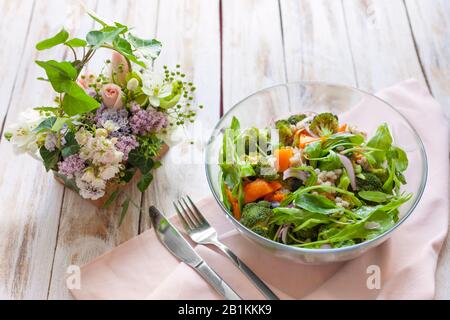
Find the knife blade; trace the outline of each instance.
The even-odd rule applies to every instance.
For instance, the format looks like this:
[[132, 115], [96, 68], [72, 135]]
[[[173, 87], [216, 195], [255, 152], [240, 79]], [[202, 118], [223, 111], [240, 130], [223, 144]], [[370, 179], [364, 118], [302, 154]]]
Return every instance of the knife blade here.
[[176, 257], [183, 262], [187, 264], [195, 270], [219, 293], [227, 300], [241, 300], [238, 294], [218, 275], [213, 271], [201, 257], [197, 254], [193, 248], [173, 225], [158, 209], [153, 206], [149, 209], [151, 221], [157, 236], [161, 243]]

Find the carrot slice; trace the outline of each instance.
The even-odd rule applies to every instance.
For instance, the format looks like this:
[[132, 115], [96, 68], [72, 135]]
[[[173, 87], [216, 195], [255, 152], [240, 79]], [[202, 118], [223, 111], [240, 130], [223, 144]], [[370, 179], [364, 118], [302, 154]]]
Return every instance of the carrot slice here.
[[306, 146], [307, 145], [316, 141], [323, 140], [322, 138], [315, 138], [305, 134], [301, 134], [300, 136], [299, 143], [299, 147], [302, 149], [304, 149]]
[[238, 200], [234, 198], [230, 189], [228, 188], [226, 189], [227, 197], [232, 206], [232, 210], [234, 217], [238, 220], [242, 219], [241, 218], [241, 211]]
[[343, 124], [339, 129], [338, 131], [341, 133], [346, 132], [347, 130], [348, 125], [347, 124]]
[[290, 166], [290, 160], [293, 156], [294, 154], [292, 149], [290, 148], [282, 148], [275, 151], [276, 162], [277, 164], [278, 172], [283, 172], [287, 170]]
[[254, 181], [249, 183], [244, 186], [244, 202], [247, 203], [253, 202], [273, 192], [274, 191], [268, 182], [262, 179], [258, 179]]
[[283, 193], [278, 191], [268, 195], [263, 199], [270, 202], [282, 202], [284, 199], [285, 201], [286, 195]]
[[281, 189], [282, 188], [282, 184], [278, 181], [274, 181], [269, 183], [270, 187], [274, 190], [272, 191], [277, 191]]

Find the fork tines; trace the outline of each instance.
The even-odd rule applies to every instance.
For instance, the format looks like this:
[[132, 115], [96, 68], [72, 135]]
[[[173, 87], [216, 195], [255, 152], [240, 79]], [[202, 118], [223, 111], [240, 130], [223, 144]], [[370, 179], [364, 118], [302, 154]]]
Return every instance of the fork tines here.
[[203, 225], [208, 225], [206, 220], [200, 212], [189, 196], [183, 197], [176, 202], [173, 202], [175, 208], [179, 217], [184, 225], [190, 229], [192, 228], [196, 228]]

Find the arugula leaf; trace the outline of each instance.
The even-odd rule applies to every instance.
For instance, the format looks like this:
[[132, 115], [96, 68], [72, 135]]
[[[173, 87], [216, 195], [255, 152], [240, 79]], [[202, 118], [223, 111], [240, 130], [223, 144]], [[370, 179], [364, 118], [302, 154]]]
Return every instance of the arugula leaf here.
[[294, 200], [294, 204], [299, 207], [310, 212], [318, 213], [322, 214], [327, 215], [343, 211], [343, 208], [338, 207], [334, 202], [321, 195], [317, 195], [306, 193], [302, 194]]
[[379, 126], [375, 134], [369, 141], [367, 144], [368, 147], [379, 149], [384, 151], [372, 151], [372, 155], [376, 161], [380, 164], [386, 159], [386, 152], [391, 148], [393, 140], [389, 129], [387, 124], [383, 124]]
[[46, 171], [49, 171], [55, 169], [58, 162], [59, 161], [60, 151], [56, 149], [55, 151], [50, 151], [45, 148], [46, 147], [41, 147], [40, 150], [40, 154], [43, 160], [43, 161]]
[[301, 209], [297, 208], [286, 208], [280, 207], [273, 209], [274, 214], [271, 218], [270, 223], [278, 225], [293, 224], [294, 226], [293, 231], [296, 232], [301, 231], [299, 230], [309, 229], [320, 224], [330, 223], [330, 218], [326, 215], [319, 213], [305, 211]]
[[338, 155], [332, 150], [330, 150], [328, 156], [327, 156], [323, 158], [316, 159], [314, 160], [319, 160], [319, 169], [322, 171], [331, 171], [337, 169], [342, 168], [342, 163]]
[[74, 38], [70, 40], [66, 42], [65, 41], [65, 45], [69, 46], [73, 48], [81, 47], [85, 47], [87, 46], [87, 42], [85, 40], [78, 38]]
[[392, 196], [388, 194], [378, 191], [362, 191], [358, 193], [359, 197], [365, 200], [378, 203], [383, 203], [388, 201]]
[[317, 167], [317, 160], [312, 160], [310, 159], [320, 158], [322, 153], [322, 142], [320, 141], [316, 141], [306, 145], [305, 149], [304, 147], [304, 152], [307, 157], [310, 161], [311, 166], [316, 167]]
[[147, 173], [142, 175], [142, 176], [137, 185], [138, 189], [143, 193], [147, 190], [153, 180], [153, 176], [150, 171]]
[[54, 47], [60, 44], [62, 44], [68, 39], [69, 35], [67, 31], [63, 28], [59, 33], [52, 37], [44, 40], [40, 42], [36, 45], [36, 49], [40, 51], [49, 49]]

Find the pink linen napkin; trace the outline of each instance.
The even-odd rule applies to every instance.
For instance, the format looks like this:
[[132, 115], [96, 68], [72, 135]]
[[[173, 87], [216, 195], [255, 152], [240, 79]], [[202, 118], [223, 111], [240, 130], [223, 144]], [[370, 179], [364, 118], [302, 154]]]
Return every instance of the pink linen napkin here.
[[[409, 80], [382, 91], [378, 94], [405, 115], [417, 130], [425, 145], [429, 163], [429, 176], [426, 190], [416, 210], [387, 242], [352, 261], [318, 266], [309, 266], [270, 255], [262, 248], [240, 235], [220, 211], [218, 206], [211, 197], [199, 203], [200, 209], [219, 233], [221, 239], [283, 299], [430, 299], [434, 297], [436, 264], [441, 247], [448, 230], [448, 201], [447, 197], [448, 167], [448, 153], [447, 122], [442, 108], [416, 80]], [[221, 298], [198, 274], [186, 265], [177, 261], [159, 242], [152, 229], [98, 258], [81, 269], [81, 289], [71, 291], [75, 299], [217, 299]], [[263, 299], [262, 295], [230, 261], [217, 252], [207, 247], [197, 245], [196, 250], [244, 299]], [[369, 289], [367, 283], [373, 265], [380, 267], [381, 283], [380, 289]]]

